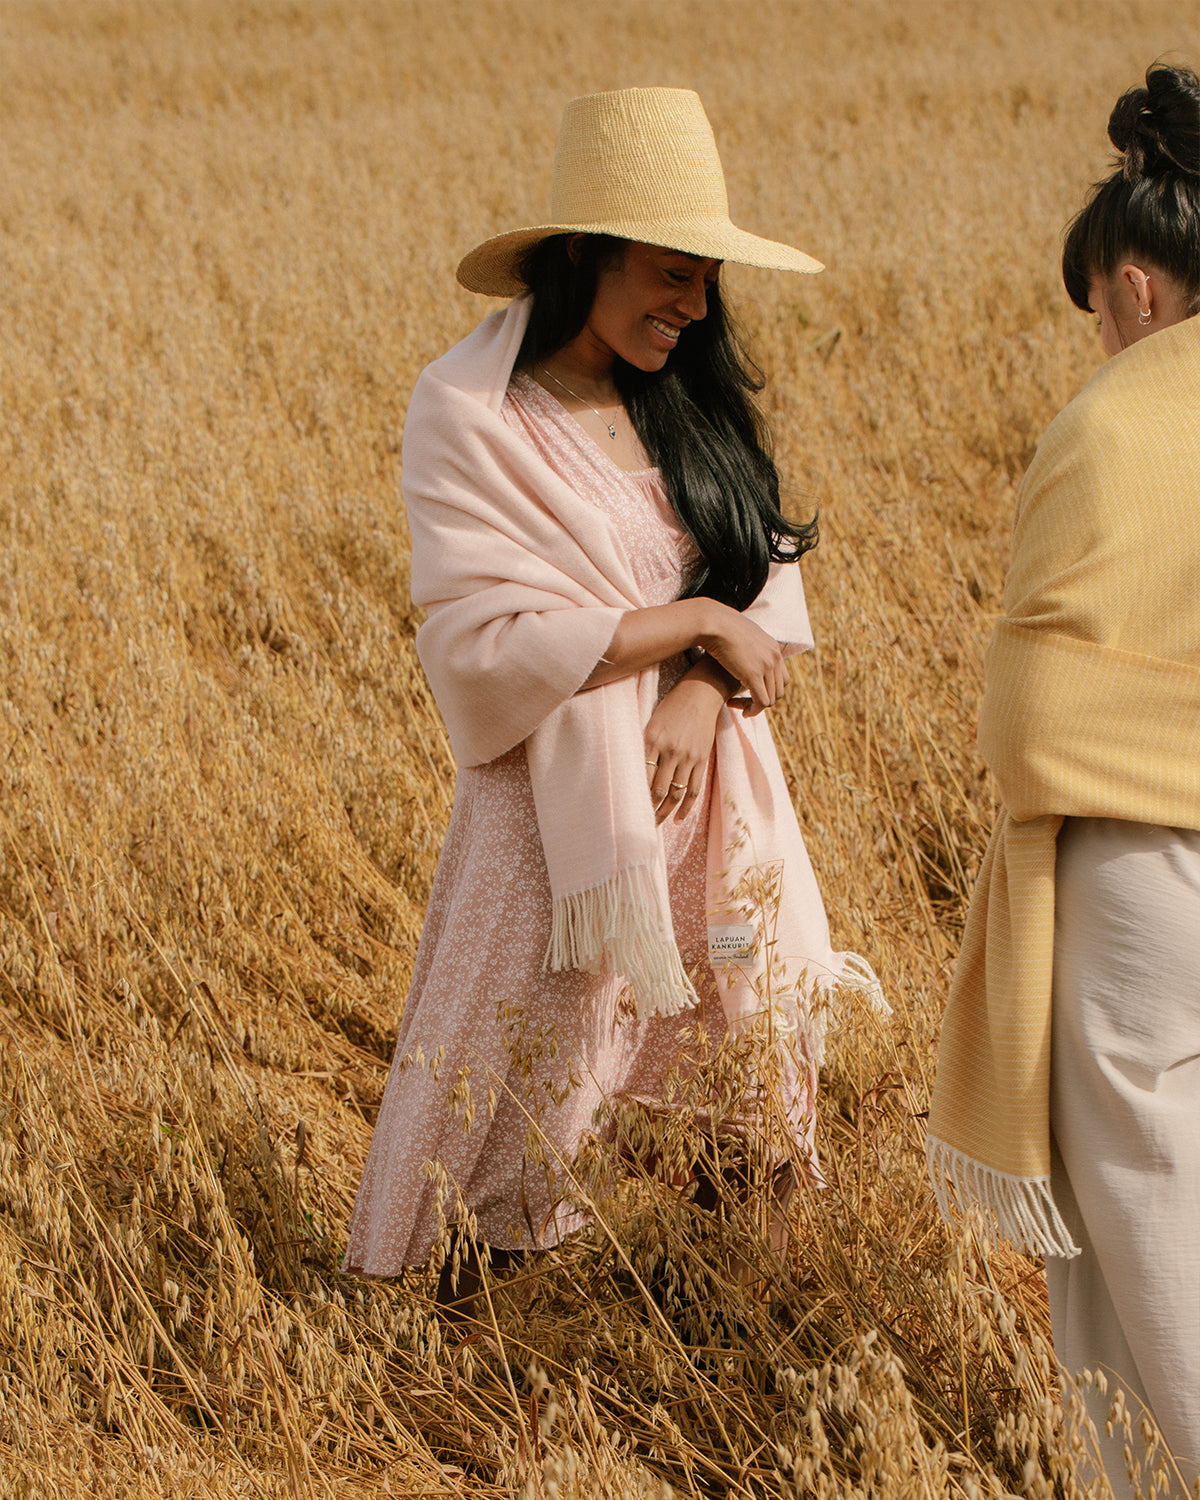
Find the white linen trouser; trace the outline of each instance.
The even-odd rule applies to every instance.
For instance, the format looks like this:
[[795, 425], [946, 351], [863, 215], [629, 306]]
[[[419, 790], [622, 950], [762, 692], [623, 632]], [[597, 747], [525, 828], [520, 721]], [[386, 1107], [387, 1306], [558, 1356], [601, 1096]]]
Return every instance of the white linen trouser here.
[[[1067, 1373], [1103, 1367], [1150, 1410], [1191, 1485], [1200, 1466], [1200, 833], [1106, 819], [1067, 819], [1058, 840], [1051, 1087], [1054, 1198], [1083, 1253], [1075, 1259], [1046, 1259], [1056, 1357]], [[1103, 1449], [1105, 1467], [1117, 1495], [1128, 1494], [1119, 1438]], [[1109, 1401], [1093, 1397], [1088, 1409], [1102, 1438]]]

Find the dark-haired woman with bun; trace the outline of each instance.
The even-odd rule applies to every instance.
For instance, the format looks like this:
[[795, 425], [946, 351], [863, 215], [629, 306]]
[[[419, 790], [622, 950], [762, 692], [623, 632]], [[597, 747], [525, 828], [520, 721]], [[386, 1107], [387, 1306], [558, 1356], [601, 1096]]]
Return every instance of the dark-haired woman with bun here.
[[[809, 1001], [839, 983], [873, 988], [871, 971], [830, 948], [828, 926], [764, 714], [785, 690], [787, 656], [811, 645], [798, 565], [816, 526], [787, 518], [754, 393], [760, 384], [727, 323], [719, 278], [724, 260], [807, 274], [822, 267], [803, 252], [744, 232], [730, 221], [719, 157], [699, 99], [688, 90], [644, 88], [588, 96], [568, 104], [556, 152], [550, 223], [493, 237], [463, 258], [457, 275], [467, 289], [514, 300], [422, 373], [405, 419], [402, 485], [412, 533], [412, 597], [428, 614], [416, 640], [460, 765], [454, 807], [426, 918], [397, 1050], [351, 1223], [347, 1269], [384, 1276], [427, 1261], [444, 1223], [455, 1231], [438, 1296], [464, 1314], [483, 1266], [557, 1241], [585, 1220], [563, 1187], [601, 1101], [623, 1106], [632, 1134], [723, 1035], [760, 1030], [778, 1063], [772, 1073], [804, 1159], [820, 1035]], [[745, 882], [756, 866], [776, 888], [777, 910], [755, 910]]]
[[[1020, 488], [1003, 617], [988, 650], [979, 744], [996, 780], [1003, 806], [973, 900], [943, 1029], [928, 1149], [936, 1185], [991, 1210], [1004, 1233], [1046, 1256], [1056, 1354], [1064, 1371], [1101, 1370], [1156, 1420], [1190, 1485], [1200, 1464], [1200, 318], [1200, 84], [1192, 70], [1158, 65], [1113, 108], [1108, 132], [1121, 160], [1068, 229], [1062, 267], [1071, 300], [1096, 317], [1108, 361], [1047, 430]], [[1126, 1492], [1121, 1436], [1103, 1439], [1110, 1399], [1094, 1390], [1088, 1399], [1113, 1487]]]

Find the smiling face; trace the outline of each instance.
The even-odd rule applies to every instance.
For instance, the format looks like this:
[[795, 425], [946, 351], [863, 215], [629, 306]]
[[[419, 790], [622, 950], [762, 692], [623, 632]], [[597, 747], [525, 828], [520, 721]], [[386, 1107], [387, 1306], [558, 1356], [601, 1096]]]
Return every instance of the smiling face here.
[[593, 304], [583, 331], [573, 342], [572, 354], [590, 366], [597, 379], [610, 370], [617, 357], [648, 373], [661, 369], [676, 346], [683, 328], [707, 315], [707, 291], [716, 283], [721, 262], [638, 242], [630, 242], [621, 255], [600, 269]]

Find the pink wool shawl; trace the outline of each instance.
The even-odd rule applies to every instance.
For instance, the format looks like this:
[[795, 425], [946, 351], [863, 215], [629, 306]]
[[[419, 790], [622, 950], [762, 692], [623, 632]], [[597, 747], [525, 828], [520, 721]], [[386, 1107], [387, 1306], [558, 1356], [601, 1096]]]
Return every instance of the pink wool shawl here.
[[[489, 318], [420, 376], [408, 409], [402, 452], [402, 487], [412, 535], [412, 598], [428, 612], [416, 643], [460, 765], [481, 765], [524, 743], [553, 901], [548, 969], [615, 970], [630, 984], [639, 1017], [674, 1014], [698, 1001], [674, 941], [663, 851], [647, 785], [643, 731], [659, 695], [657, 667], [585, 692], [578, 692], [610, 642], [622, 614], [644, 604], [623, 546], [608, 516], [567, 483], [500, 414], [529, 315], [528, 297]], [[723, 968], [722, 996], [729, 1026], [738, 1028], [766, 1010], [793, 1029], [813, 988], [843, 977], [845, 955], [831, 953], [826, 916], [764, 716], [748, 719], [726, 706], [719, 715], [709, 836], [710, 922], [756, 927], [753, 954]], [[776, 566], [749, 615], [793, 652], [812, 646], [798, 565]], [[749, 886], [752, 870], [769, 886], [766, 921]]]

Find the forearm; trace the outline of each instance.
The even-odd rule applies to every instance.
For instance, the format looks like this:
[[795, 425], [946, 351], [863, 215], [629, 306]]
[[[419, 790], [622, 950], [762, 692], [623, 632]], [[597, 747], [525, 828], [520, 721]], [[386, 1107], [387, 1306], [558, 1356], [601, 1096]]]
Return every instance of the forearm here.
[[[693, 647], [702, 646], [711, 636], [715, 601], [705, 598], [689, 598], [664, 605], [632, 610], [623, 615], [604, 654], [583, 685], [584, 689], [600, 686], [657, 664]], [[730, 675], [714, 661], [711, 666], [726, 680]]]
[[741, 613], [712, 598], [698, 597], [628, 612], [621, 617], [609, 645], [584, 684], [584, 689], [597, 687], [653, 666], [695, 646], [703, 649], [714, 661], [698, 679], [714, 690], [736, 686], [744, 688], [749, 702], [744, 712], [752, 715], [774, 704], [786, 687], [787, 673], [780, 644]]

